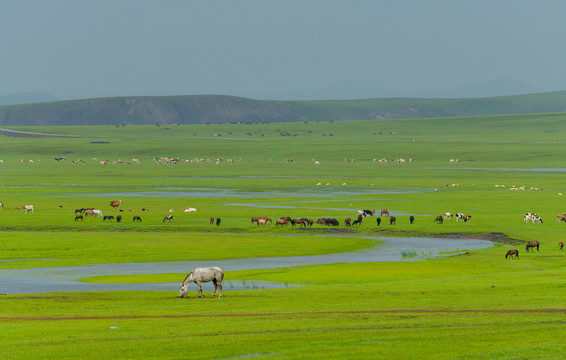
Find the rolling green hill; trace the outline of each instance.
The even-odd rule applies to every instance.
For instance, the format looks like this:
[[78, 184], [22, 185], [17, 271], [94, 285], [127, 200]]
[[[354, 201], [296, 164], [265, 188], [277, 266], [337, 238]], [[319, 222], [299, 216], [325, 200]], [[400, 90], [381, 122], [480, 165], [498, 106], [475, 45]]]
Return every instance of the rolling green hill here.
[[5, 106], [0, 106], [0, 126], [30, 125], [103, 125], [144, 124], [194, 124], [248, 122], [283, 122], [328, 121], [440, 117], [558, 112], [566, 112], [566, 91], [536, 94], [469, 99], [439, 99], [391, 98], [351, 100], [303, 101], [264, 101], [235, 97], [214, 95], [151, 97], [116, 97]]

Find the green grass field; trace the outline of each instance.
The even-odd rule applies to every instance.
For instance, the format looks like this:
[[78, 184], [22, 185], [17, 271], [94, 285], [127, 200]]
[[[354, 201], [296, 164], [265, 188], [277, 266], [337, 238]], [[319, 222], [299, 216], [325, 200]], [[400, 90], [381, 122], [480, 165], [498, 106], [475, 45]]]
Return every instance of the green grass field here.
[[[226, 269], [226, 281], [270, 281], [287, 285], [277, 289], [225, 291], [222, 299], [196, 299], [196, 287], [192, 284], [187, 298], [180, 299], [177, 291], [118, 291], [0, 294], [0, 359], [26, 359], [191, 358], [200, 359], [281, 358], [304, 359], [318, 358], [549, 359], [563, 358], [566, 314], [566, 257], [558, 248], [558, 242], [566, 240], [566, 224], [557, 222], [556, 215], [566, 212], [566, 166], [562, 155], [566, 149], [566, 114], [531, 114], [511, 116], [373, 121], [161, 126], [13, 127], [14, 130], [64, 135], [68, 137], [0, 137], [0, 202], [0, 270], [98, 264], [217, 260], [341, 253], [370, 248], [378, 236], [429, 236], [482, 237], [497, 233], [502, 241], [487, 249], [454, 252], [453, 256], [419, 261], [347, 263], [233, 271]], [[341, 223], [336, 229], [318, 225], [305, 229], [250, 225], [251, 216], [337, 218]], [[84, 282], [133, 283], [181, 282], [190, 269], [185, 273], [117, 275], [85, 278]], [[358, 227], [344, 227], [342, 221], [360, 209], [384, 209], [397, 215], [397, 225], [367, 219]], [[75, 208], [100, 208], [104, 215], [123, 216], [121, 224], [90, 217], [75, 222]], [[449, 220], [440, 225], [432, 220], [445, 212], [472, 214], [471, 223]], [[524, 223], [523, 217], [528, 211], [539, 214], [544, 224]], [[539, 240], [541, 251], [525, 253], [525, 242]], [[521, 252], [518, 260], [505, 260], [505, 253], [515, 247]], [[109, 207], [110, 200], [122, 199], [122, 213]], [[17, 206], [34, 204], [34, 213], [24, 213]], [[221, 226], [209, 225], [209, 217], [222, 217]], [[162, 221], [166, 214], [174, 214], [173, 222]], [[194, 213], [182, 212], [188, 206], [199, 209]], [[205, 294], [211, 295], [211, 284], [204, 284]], [[135, 214], [144, 220], [140, 223], [131, 221]], [[167, 163], [166, 159], [180, 158], [177, 164]], [[415, 215], [415, 224], [409, 224], [408, 216]]]

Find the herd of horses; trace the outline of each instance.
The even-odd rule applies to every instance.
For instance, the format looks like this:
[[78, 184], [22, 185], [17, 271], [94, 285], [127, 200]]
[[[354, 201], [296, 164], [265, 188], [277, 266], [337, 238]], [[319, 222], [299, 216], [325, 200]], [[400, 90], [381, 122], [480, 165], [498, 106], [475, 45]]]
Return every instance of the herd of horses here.
[[[329, 226], [340, 226], [340, 221], [334, 218], [319, 218], [316, 220], [303, 217], [299, 218], [292, 218], [287, 216], [285, 217], [281, 217], [275, 220], [275, 226], [285, 226], [290, 224], [294, 227], [295, 225], [304, 227], [311, 226], [316, 223], [317, 224]], [[364, 218], [373, 216], [376, 214], [376, 210], [358, 210], [355, 218], [349, 217], [344, 219], [343, 223], [345, 227], [360, 225], [362, 224]], [[397, 222], [397, 217], [391, 215], [388, 209], [381, 209], [380, 214], [376, 219], [377, 226], [380, 226], [382, 221], [381, 216], [387, 216], [390, 225], [395, 225]], [[256, 224], [259, 226], [268, 226], [273, 223], [272, 219], [264, 216], [260, 217], [255, 216], [251, 218], [251, 224]], [[469, 222], [471, 219], [471, 215], [466, 215], [459, 213], [456, 216], [456, 221], [461, 219], [465, 222]], [[440, 215], [433, 221], [443, 223], [444, 219], [442, 215]], [[411, 215], [409, 217], [409, 223], [413, 224], [415, 220], [415, 216]], [[445, 213], [445, 217], [449, 214], [450, 218], [452, 216], [450, 213]]]
[[[327, 226], [339, 226], [340, 222], [334, 218], [318, 218], [316, 222], [312, 219], [304, 217], [298, 218], [293, 218], [286, 216], [275, 219], [275, 226], [286, 226], [290, 224], [294, 227], [296, 225], [300, 227], [311, 227], [314, 223]], [[112, 221], [121, 222], [122, 215], [113, 216], [109, 215], [103, 216], [102, 211], [92, 208], [81, 208], [75, 210], [75, 221], [79, 221], [83, 220], [85, 216], [102, 217], [103, 221]], [[375, 216], [376, 210], [364, 210], [357, 210], [357, 217], [353, 222], [351, 216], [343, 220], [346, 227], [360, 225], [365, 217]], [[251, 224], [255, 223], [259, 226], [268, 226], [273, 223], [273, 219], [263, 216], [261, 217], [251, 217]], [[533, 213], [527, 213], [524, 218], [525, 222], [542, 223], [542, 219], [537, 215]], [[391, 215], [388, 209], [381, 209], [380, 216], [387, 216], [391, 225], [396, 224], [397, 218]], [[526, 252], [533, 252], [535, 248], [539, 251], [540, 243], [537, 241], [531, 241], [526, 244]], [[506, 259], [519, 259], [519, 251], [516, 249], [510, 249], [505, 256]], [[436, 216], [434, 222], [441, 224], [446, 220], [452, 217], [452, 213], [444, 213], [446, 214]], [[456, 221], [461, 220], [467, 222], [471, 221], [471, 214], [456, 213]], [[34, 211], [33, 204], [17, 207], [25, 213]], [[121, 207], [122, 200], [112, 200], [109, 205], [115, 209]], [[222, 219], [218, 218], [210, 217], [210, 224], [220, 225]], [[173, 220], [173, 215], [169, 214], [163, 218], [163, 222], [169, 222]], [[566, 213], [557, 216], [558, 221], [566, 222]], [[142, 222], [141, 217], [136, 215], [132, 219], [133, 222]], [[415, 218], [412, 214], [409, 218], [409, 224], [414, 224]], [[558, 243], [559, 251], [563, 251], [564, 245], [562, 241]], [[377, 227], [381, 224], [381, 217], [376, 217]], [[0, 202], [0, 210], [4, 207]], [[147, 211], [147, 209], [142, 209], [142, 211]], [[191, 278], [188, 276], [186, 280]], [[220, 289], [221, 295], [221, 284]]]
[[[534, 252], [535, 247], [538, 253], [539, 249], [540, 243], [537, 241], [529, 241], [526, 245], [526, 252], [530, 252], [528, 251]], [[511, 249], [506, 253], [505, 258], [508, 259], [518, 259], [519, 257], [519, 251], [516, 249]], [[564, 242], [560, 241], [558, 245], [559, 249], [559, 251], [563, 251], [564, 246]]]

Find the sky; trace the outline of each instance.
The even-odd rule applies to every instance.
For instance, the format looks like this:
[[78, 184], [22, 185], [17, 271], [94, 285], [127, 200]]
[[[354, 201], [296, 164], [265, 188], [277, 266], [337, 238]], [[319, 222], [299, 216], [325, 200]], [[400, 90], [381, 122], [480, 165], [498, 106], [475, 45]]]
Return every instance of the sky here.
[[299, 0], [5, 0], [0, 5], [0, 96], [25, 92], [44, 92], [61, 99], [70, 99], [121, 96], [148, 96], [218, 94], [280, 100], [340, 97], [432, 96], [442, 89], [451, 89], [499, 79], [511, 79], [539, 92], [566, 90], [566, 49], [564, 38], [566, 31], [566, 1], [558, 0]]

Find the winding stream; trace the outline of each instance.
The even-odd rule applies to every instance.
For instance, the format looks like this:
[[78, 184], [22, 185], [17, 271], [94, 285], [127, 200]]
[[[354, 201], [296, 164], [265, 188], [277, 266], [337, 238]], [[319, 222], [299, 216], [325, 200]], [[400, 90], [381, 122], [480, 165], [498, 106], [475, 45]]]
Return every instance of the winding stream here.
[[[177, 291], [182, 278], [176, 283], [124, 284], [105, 284], [83, 283], [79, 279], [93, 276], [171, 273], [187, 273], [195, 267], [219, 266], [225, 271], [275, 268], [297, 266], [342, 263], [375, 262], [416, 261], [426, 258], [443, 256], [440, 253], [493, 247], [493, 243], [485, 240], [464, 239], [428, 238], [415, 237], [411, 238], [398, 238], [388, 237], [384, 238], [370, 237], [377, 241], [375, 246], [363, 251], [324, 255], [235, 259], [230, 260], [141, 263], [100, 264], [74, 267], [54, 267], [23, 269], [0, 269], [0, 294], [34, 293], [111, 290], [138, 290]], [[223, 290], [234, 290], [284, 287], [288, 285], [257, 281], [224, 281]], [[212, 284], [204, 284], [203, 289], [209, 292], [212, 288]], [[403, 256], [410, 253], [410, 257]]]

